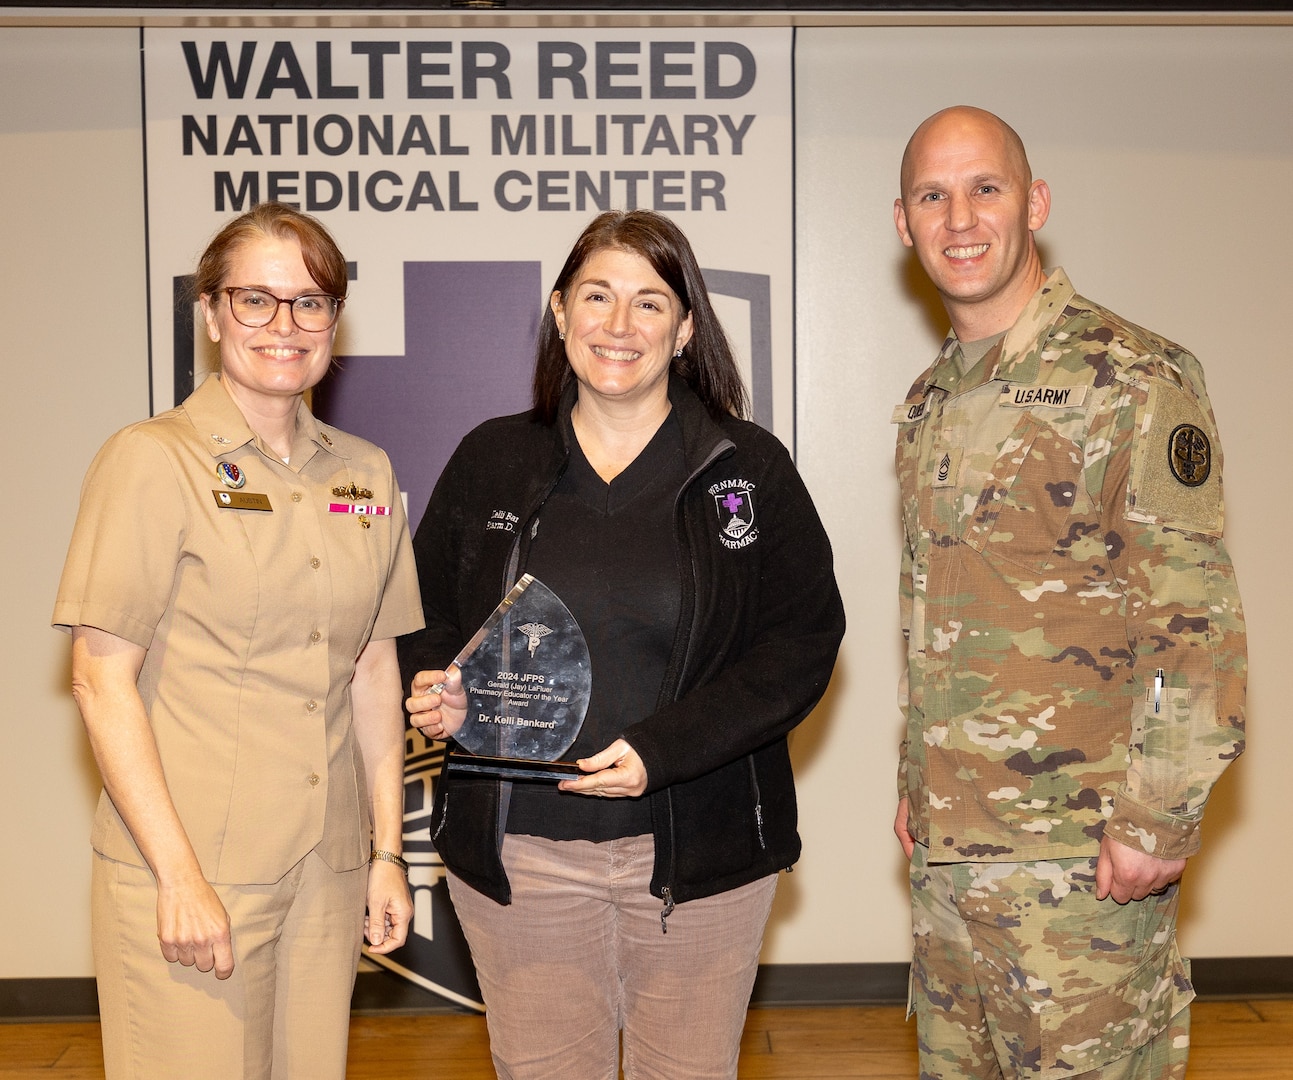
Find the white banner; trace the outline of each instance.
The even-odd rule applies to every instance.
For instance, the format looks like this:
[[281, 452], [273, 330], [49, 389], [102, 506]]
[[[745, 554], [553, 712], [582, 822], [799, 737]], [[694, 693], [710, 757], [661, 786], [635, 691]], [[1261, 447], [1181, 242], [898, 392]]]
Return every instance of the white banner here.
[[[794, 448], [792, 34], [790, 28], [699, 28], [316, 30], [261, 28], [145, 29], [146, 160], [152, 392], [156, 412], [182, 400], [210, 366], [212, 354], [186, 302], [186, 279], [208, 239], [230, 216], [274, 198], [303, 208], [329, 226], [351, 266], [351, 286], [336, 345], [342, 362], [315, 395], [316, 410], [330, 422], [380, 444], [391, 454], [415, 527], [440, 470], [462, 435], [482, 419], [528, 408], [533, 341], [548, 290], [581, 228], [602, 209], [653, 208], [675, 219], [690, 238], [751, 390], [756, 420]], [[426, 836], [430, 784], [439, 769], [435, 751], [411, 735], [408, 781], [408, 848], [418, 895], [417, 947], [446, 940], [442, 870]], [[470, 964], [457, 944], [454, 960], [396, 957], [405, 974], [460, 1001], [475, 1001], [474, 982], [427, 968]], [[453, 403], [425, 424], [429, 400]]]

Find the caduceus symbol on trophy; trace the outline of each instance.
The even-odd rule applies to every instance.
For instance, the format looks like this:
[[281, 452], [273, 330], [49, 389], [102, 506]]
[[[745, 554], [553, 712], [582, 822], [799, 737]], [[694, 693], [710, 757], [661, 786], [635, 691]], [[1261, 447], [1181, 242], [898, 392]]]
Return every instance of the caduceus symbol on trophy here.
[[527, 636], [530, 656], [533, 657], [543, 637], [553, 632], [552, 629], [540, 623], [526, 623], [516, 628]]

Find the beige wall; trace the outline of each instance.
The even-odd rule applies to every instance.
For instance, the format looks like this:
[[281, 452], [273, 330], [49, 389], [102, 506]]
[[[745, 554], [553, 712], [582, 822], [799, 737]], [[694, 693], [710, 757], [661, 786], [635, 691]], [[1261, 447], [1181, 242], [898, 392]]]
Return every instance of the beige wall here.
[[99, 783], [68, 691], [68, 638], [48, 628], [50, 609], [77, 504], [80, 481], [92, 455], [111, 431], [148, 413], [145, 320], [143, 213], [137, 30], [0, 28], [0, 327], [0, 355], [8, 407], [0, 443], [12, 508], [0, 533], [5, 582], [5, 616], [0, 625], [3, 684], [11, 689], [0, 730], [0, 835], [0, 978], [89, 975], [88, 914], [88, 828]]
[[[1054, 193], [1053, 218], [1041, 235], [1048, 262], [1062, 263], [1083, 292], [1193, 348], [1204, 361], [1226, 451], [1230, 536], [1246, 597], [1252, 640], [1252, 753], [1230, 772], [1210, 808], [1204, 852], [1191, 867], [1184, 945], [1196, 956], [1293, 955], [1293, 932], [1278, 900], [1293, 888], [1281, 851], [1286, 828], [1284, 761], [1293, 760], [1293, 739], [1269, 673], [1280, 670], [1280, 612], [1293, 603], [1293, 586], [1276, 564], [1293, 522], [1282, 476], [1289, 458], [1278, 410], [1293, 394], [1293, 371], [1280, 353], [1282, 325], [1293, 304], [1283, 262], [1293, 247], [1293, 120], [1288, 89], [1293, 27], [945, 27], [800, 29], [796, 56], [799, 461], [835, 543], [851, 626], [828, 702], [796, 736], [806, 857], [782, 887], [764, 959], [772, 963], [906, 960], [905, 876], [890, 826], [898, 722], [893, 693], [900, 663], [894, 590], [899, 550], [888, 416], [941, 338], [943, 321], [891, 229], [897, 162], [907, 134], [928, 112], [961, 99], [996, 110], [1017, 126]], [[11, 403], [2, 439], [9, 494], [3, 549], [7, 603], [0, 650], [11, 697], [0, 731], [0, 857], [7, 869], [0, 893], [0, 978], [89, 975], [87, 832], [97, 785], [67, 688], [67, 639], [45, 628], [85, 465], [109, 432], [148, 412], [137, 29], [17, 28], [0, 20], [0, 230], [3, 369]]]
[[1182, 937], [1186, 951], [1198, 956], [1293, 955], [1293, 925], [1283, 916], [1293, 877], [1283, 853], [1288, 825], [1286, 763], [1293, 759], [1293, 732], [1276, 688], [1293, 588], [1279, 561], [1293, 531], [1283, 407], [1293, 398], [1293, 368], [1282, 354], [1293, 299], [1287, 262], [1293, 247], [1293, 97], [1293, 27], [1277, 27], [872, 28], [799, 31], [796, 58], [799, 458], [837, 549], [850, 624], [825, 734], [802, 770], [808, 855], [799, 883], [803, 904], [776, 937], [779, 958], [900, 959], [906, 920], [892, 838], [882, 827], [892, 808], [892, 761], [898, 733], [893, 687], [899, 665], [894, 584], [899, 548], [889, 415], [940, 343], [947, 324], [891, 224], [898, 164], [907, 136], [926, 115], [962, 101], [999, 112], [1017, 128], [1054, 196], [1050, 221], [1039, 235], [1047, 265], [1063, 264], [1081, 292], [1189, 347], [1203, 360], [1225, 451], [1229, 539], [1244, 595], [1251, 637], [1250, 752], [1222, 779], [1205, 823], [1203, 853], [1190, 865]]

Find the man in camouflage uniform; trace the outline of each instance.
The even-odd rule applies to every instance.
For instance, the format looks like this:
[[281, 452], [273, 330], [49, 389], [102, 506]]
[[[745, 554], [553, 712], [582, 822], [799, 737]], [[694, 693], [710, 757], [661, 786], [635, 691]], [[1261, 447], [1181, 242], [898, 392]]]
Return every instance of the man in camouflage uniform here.
[[1236, 581], [1222, 537], [1221, 454], [1199, 364], [1187, 351], [1078, 296], [1062, 270], [1044, 272], [1032, 236], [1049, 215], [1050, 189], [1032, 176], [1015, 132], [992, 114], [959, 106], [934, 115], [915, 132], [904, 156], [894, 222], [942, 296], [954, 332], [894, 415], [904, 528], [900, 605], [909, 657], [901, 700], [906, 716], [895, 830], [911, 861], [914, 937], [911, 1002], [918, 1018], [922, 1078], [1184, 1077], [1192, 988], [1174, 937], [1179, 877], [1199, 845], [1199, 824], [1212, 784], [1242, 749], [1246, 642]]

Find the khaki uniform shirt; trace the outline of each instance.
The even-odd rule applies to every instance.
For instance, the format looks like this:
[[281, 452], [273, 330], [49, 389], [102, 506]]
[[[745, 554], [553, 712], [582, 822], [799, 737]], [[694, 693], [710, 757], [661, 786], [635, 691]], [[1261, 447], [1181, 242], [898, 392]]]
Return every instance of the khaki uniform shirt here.
[[1212, 783], [1244, 746], [1245, 631], [1235, 577], [1222, 537], [1221, 454], [1199, 364], [1188, 352], [1077, 296], [1062, 270], [1054, 272], [998, 345], [962, 375], [954, 336], [897, 410], [897, 466], [905, 534], [899, 594], [909, 659], [901, 696], [907, 722], [898, 792], [910, 797], [910, 827], [933, 861], [1020, 861], [1093, 855], [1105, 830], [1121, 842], [1166, 859], [1197, 851], [1198, 827]]
[[[352, 724], [351, 683], [356, 659], [368, 641], [414, 631], [423, 625], [416, 575], [400, 493], [386, 455], [371, 443], [321, 425], [302, 403], [288, 465], [253, 435], [236, 405], [213, 376], [178, 407], [120, 431], [105, 444], [88, 472], [52, 619], [58, 627], [96, 626], [148, 650], [137, 682], [158, 746], [170, 794], [208, 880], [229, 883], [272, 883], [314, 848], [336, 871], [359, 867], [369, 854], [369, 810], [363, 762]], [[117, 860], [144, 865], [137, 848], [105, 791], [100, 801], [92, 838], [95, 850]]]

